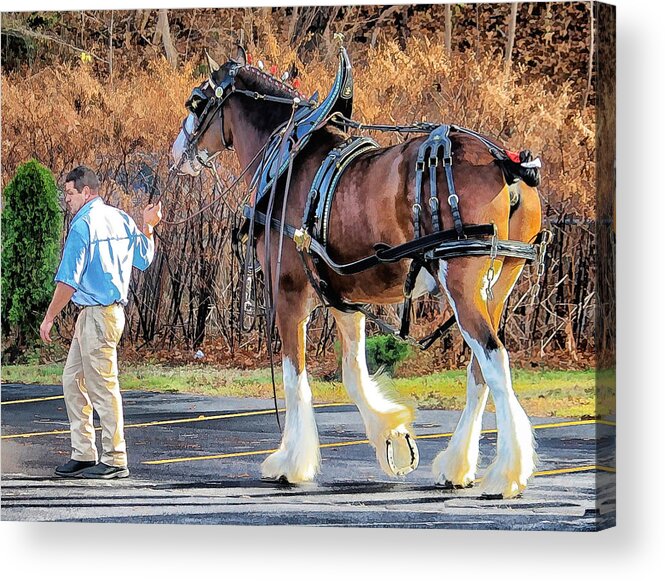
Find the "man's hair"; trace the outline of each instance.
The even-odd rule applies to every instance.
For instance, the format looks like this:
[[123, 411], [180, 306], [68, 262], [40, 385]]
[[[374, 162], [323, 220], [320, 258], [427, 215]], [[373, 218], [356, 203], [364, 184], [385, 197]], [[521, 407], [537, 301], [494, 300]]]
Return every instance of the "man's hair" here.
[[65, 183], [70, 182], [74, 182], [74, 186], [78, 192], [82, 192], [84, 187], [88, 186], [93, 193], [98, 193], [100, 183], [98, 178], [94, 171], [85, 166], [78, 166], [68, 173], [65, 179]]

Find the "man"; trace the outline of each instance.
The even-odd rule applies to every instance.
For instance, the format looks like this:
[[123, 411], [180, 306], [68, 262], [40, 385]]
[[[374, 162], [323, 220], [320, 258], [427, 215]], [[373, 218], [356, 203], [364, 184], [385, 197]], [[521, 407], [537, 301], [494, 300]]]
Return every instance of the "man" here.
[[[118, 380], [117, 345], [123, 331], [125, 320], [123, 307], [127, 302], [132, 266], [144, 271], [153, 260], [155, 248], [153, 229], [161, 221], [161, 204], [147, 206], [143, 212], [143, 226], [141, 231], [126, 213], [104, 203], [99, 196], [99, 181], [94, 172], [84, 165], [72, 170], [65, 179], [65, 200], [72, 219], [59, 268], [55, 277], [56, 288], [51, 302], [40, 328], [41, 339], [51, 343], [50, 332], [55, 318], [70, 300], [81, 307], [63, 375], [63, 391], [71, 430], [72, 460], [56, 468], [55, 473], [58, 477], [121, 478], [129, 476], [124, 430], [122, 404]], [[99, 415], [102, 431], [102, 455], [99, 463], [93, 424], [93, 407]]]

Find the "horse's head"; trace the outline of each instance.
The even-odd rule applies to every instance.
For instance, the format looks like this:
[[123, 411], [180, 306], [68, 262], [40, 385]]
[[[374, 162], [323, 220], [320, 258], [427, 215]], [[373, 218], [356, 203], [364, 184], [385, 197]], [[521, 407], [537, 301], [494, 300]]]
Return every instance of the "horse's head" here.
[[261, 70], [248, 64], [245, 51], [240, 46], [237, 56], [220, 66], [208, 55], [209, 78], [193, 90], [185, 105], [189, 112], [182, 124], [182, 128], [172, 147], [172, 153], [176, 166], [181, 174], [198, 175], [211, 159], [225, 149], [233, 149], [234, 141], [238, 141], [238, 156], [243, 163], [243, 157], [250, 158], [265, 144], [268, 137], [279, 125], [287, 120], [293, 107], [301, 103], [309, 107], [307, 99], [296, 90]]
[[224, 114], [226, 103], [234, 91], [235, 81], [240, 69], [246, 66], [246, 52], [239, 46], [238, 56], [221, 66], [207, 54], [209, 78], [194, 89], [185, 104], [189, 114], [183, 121], [181, 130], [172, 147], [172, 154], [179, 173], [197, 176], [208, 163], [224, 149], [232, 149], [233, 144], [231, 131], [225, 123]]

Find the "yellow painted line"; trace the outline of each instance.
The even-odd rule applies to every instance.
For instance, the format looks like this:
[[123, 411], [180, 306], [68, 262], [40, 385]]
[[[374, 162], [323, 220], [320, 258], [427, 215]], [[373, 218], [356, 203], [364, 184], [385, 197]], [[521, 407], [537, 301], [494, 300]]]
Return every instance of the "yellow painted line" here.
[[[606, 421], [608, 420], [575, 420], [573, 421], [568, 421], [556, 423], [536, 424], [531, 427], [535, 430], [540, 429], [548, 429], [566, 427], [588, 425], [598, 425], [596, 424], [611, 426], [616, 426], [616, 422]], [[416, 436], [417, 439], [434, 439], [446, 437], [451, 437], [453, 433], [449, 432], [447, 433], [428, 434], [424, 435]], [[486, 434], [497, 433], [497, 429], [481, 430], [481, 434]]]
[[591, 419], [589, 420], [580, 420], [564, 422], [557, 423], [541, 424], [537, 424], [532, 427], [535, 429], [540, 429], [556, 427], [578, 426], [583, 425], [589, 425], [596, 424], [609, 426], [614, 427], [616, 426], [616, 422], [611, 421], [607, 420], [599, 420]]
[[[260, 450], [241, 452], [200, 456], [176, 458], [159, 460], [147, 461], [142, 462], [142, 464], [154, 465], [172, 463], [205, 460], [221, 459], [259, 455], [267, 455], [276, 452], [278, 449], [271, 449], [269, 450]], [[369, 444], [369, 440], [357, 440], [353, 441], [348, 441], [320, 444], [320, 448], [342, 447], [363, 444]]]
[[[58, 430], [39, 432], [33, 432], [21, 434], [14, 434], [4, 435], [0, 436], [0, 439], [25, 438], [39, 436], [54, 435], [69, 434], [71, 430], [67, 429], [68, 430]], [[95, 431], [100, 431], [102, 428], [96, 428]]]
[[48, 397], [34, 398], [28, 399], [0, 402], [0, 405], [7, 405], [25, 403], [29, 403], [43, 401], [47, 401], [59, 399], [64, 399], [64, 396], [50, 396]]
[[347, 441], [330, 443], [320, 444], [320, 448], [342, 447], [356, 445], [365, 444], [369, 444], [369, 440], [365, 439], [366, 440]]
[[[261, 450], [200, 456], [182, 457], [141, 462], [145, 464], [153, 465], [194, 461], [207, 460], [223, 459], [256, 455], [266, 455], [277, 451], [273, 449], [271, 450]], [[541, 429], [581, 425], [586, 425], [600, 423], [609, 423], [601, 420], [580, 420], [578, 421], [573, 421], [549, 424], [541, 424], [532, 427]], [[320, 444], [320, 448], [342, 447], [365, 444], [369, 444], [369, 440], [360, 440], [346, 441]], [[451, 437], [453, 433], [441, 433], [416, 436], [416, 439], [433, 439], [447, 437]], [[497, 433], [496, 429], [484, 430], [480, 433]], [[588, 466], [585, 470], [591, 470]], [[336, 404], [339, 405], [348, 405], [346, 404]]]
[[589, 465], [587, 466], [582, 466], [566, 468], [535, 472], [533, 476], [548, 476], [553, 475], [574, 473], [588, 471], [602, 471], [610, 473], [616, 473], [616, 467], [611, 467], [599, 465]]
[[[137, 428], [157, 426], [189, 423], [218, 420], [261, 415], [274, 414], [275, 409], [273, 409], [215, 415], [211, 416], [201, 415], [195, 418], [186, 418], [170, 420], [162, 420], [150, 422], [131, 424], [125, 424], [124, 428]], [[54, 431], [32, 432], [17, 434], [1, 435], [0, 439], [26, 438], [37, 436], [67, 434], [71, 430], [52, 430]], [[348, 403], [332, 403], [330, 404], [317, 404], [312, 407], [319, 408], [336, 407], [352, 405]], [[284, 412], [285, 408], [280, 408], [278, 412]], [[101, 431], [101, 427], [97, 427], [94, 431]]]
[[[209, 416], [201, 415], [195, 418], [186, 418], [131, 424], [126, 424], [124, 428], [136, 428], [182, 424], [233, 418], [273, 414], [275, 409], [269, 409]], [[539, 429], [597, 424], [602, 424], [615, 427], [616, 423], [604, 420], [580, 420], [564, 422], [534, 425], [533, 429]], [[58, 435], [67, 434], [71, 430], [51, 430], [53, 431], [30, 432], [26, 433], [2, 435], [0, 439], [6, 439], [25, 438], [50, 435]], [[349, 403], [324, 403], [314, 405], [313, 408], [329, 408], [353, 405]], [[452, 436], [452, 433], [441, 433], [416, 436], [420, 439], [433, 439]], [[38, 401], [61, 398], [64, 396], [54, 396], [49, 398], [37, 398], [33, 400], [20, 400], [21, 404], [30, 401]], [[496, 429], [482, 430], [482, 434], [496, 433]], [[279, 412], [283, 413], [286, 409], [280, 407]], [[366, 439], [355, 443], [367, 443]], [[353, 445], [348, 442], [339, 445]], [[94, 431], [100, 431], [101, 427], [97, 427]], [[20, 403], [16, 401], [7, 403]]]
[[142, 464], [150, 465], [154, 465], [184, 462], [206, 460], [210, 460], [230, 458], [259, 455], [267, 455], [276, 452], [278, 449], [273, 449], [269, 450], [260, 450], [212, 455], [205, 456], [187, 457], [167, 459], [160, 460], [146, 461], [142, 462]]

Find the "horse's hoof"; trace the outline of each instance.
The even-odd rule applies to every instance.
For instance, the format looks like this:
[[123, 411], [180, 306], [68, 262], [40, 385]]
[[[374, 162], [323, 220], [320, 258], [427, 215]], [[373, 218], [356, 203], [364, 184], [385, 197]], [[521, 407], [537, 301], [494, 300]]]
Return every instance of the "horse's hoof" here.
[[[419, 452], [415, 441], [408, 432], [395, 432], [385, 441], [386, 451], [386, 460], [389, 468], [393, 475], [398, 476], [403, 476], [415, 470], [419, 463]], [[403, 445], [399, 445], [397, 438], [403, 438]]]
[[501, 493], [483, 493], [479, 496], [481, 500], [513, 500], [522, 498], [522, 491], [517, 493], [509, 496]]
[[269, 477], [265, 476], [261, 478], [262, 482], [277, 484], [281, 486], [292, 486], [293, 484], [289, 481], [285, 475], [282, 475], [278, 477]]
[[471, 488], [474, 486], [474, 482], [472, 481], [466, 484], [454, 484], [451, 480], [446, 480], [442, 483], [436, 483], [435, 486], [443, 490], [459, 490]]

